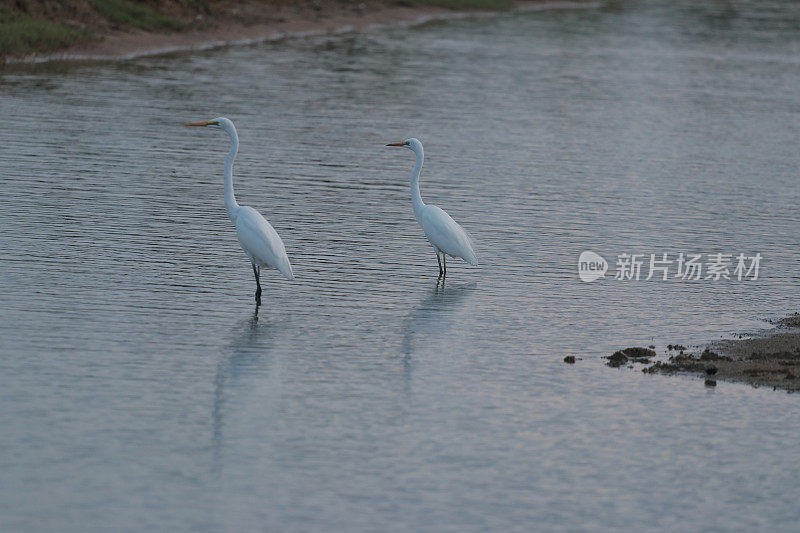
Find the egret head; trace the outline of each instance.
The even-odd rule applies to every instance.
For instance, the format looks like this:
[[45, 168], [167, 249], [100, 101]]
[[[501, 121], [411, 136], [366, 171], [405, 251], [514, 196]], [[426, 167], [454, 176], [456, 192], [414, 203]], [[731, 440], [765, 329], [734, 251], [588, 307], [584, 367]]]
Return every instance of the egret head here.
[[223, 117], [219, 117], [212, 120], [196, 122], [185, 123], [184, 126], [207, 127], [229, 130], [231, 128], [233, 128], [233, 123], [227, 118]]
[[418, 139], [414, 138], [410, 138], [400, 142], [387, 144], [386, 146], [400, 147], [404, 147], [412, 150], [413, 151], [417, 151], [422, 149], [422, 143]]

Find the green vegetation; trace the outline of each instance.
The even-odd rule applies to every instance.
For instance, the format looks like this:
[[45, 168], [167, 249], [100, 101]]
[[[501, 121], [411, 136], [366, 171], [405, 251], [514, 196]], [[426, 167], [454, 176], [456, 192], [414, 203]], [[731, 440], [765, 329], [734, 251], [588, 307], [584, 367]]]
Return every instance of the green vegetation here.
[[[29, 4], [22, 2], [19, 10], [0, 4], [0, 64], [5, 56], [24, 56], [34, 53], [51, 52], [93, 39], [92, 34], [85, 30], [70, 27], [45, 17], [41, 11], [29, 14], [27, 10]], [[180, 30], [184, 25], [179, 21], [164, 15], [142, 3], [129, 0], [92, 0], [91, 5], [97, 13], [112, 23], [151, 31], [160, 30]], [[65, 7], [75, 4], [64, 3]]]
[[88, 32], [68, 27], [45, 19], [35, 18], [0, 6], [0, 58], [10, 55], [21, 56], [36, 52], [49, 51], [67, 47], [77, 43], [86, 41], [91, 38]]
[[98, 12], [114, 23], [122, 25], [126, 25], [145, 30], [157, 30], [161, 29], [178, 30], [184, 26], [180, 21], [164, 15], [153, 9], [143, 4], [129, 0], [94, 0], [92, 4]]
[[[118, 29], [133, 28], [153, 32], [175, 31], [201, 27], [218, 18], [231, 19], [236, 23], [241, 23], [241, 17], [232, 16], [225, 11], [238, 3], [230, 0], [219, 0], [215, 2], [208, 0], [0, 0], [0, 66], [6, 57], [20, 57], [36, 53], [47, 53], [96, 39]], [[387, 4], [398, 3], [409, 6], [434, 6], [457, 10], [489, 10], [500, 11], [513, 8], [516, 0], [385, 0]], [[312, 0], [261, 0], [267, 13], [270, 6], [286, 6], [295, 3], [307, 6], [312, 4]], [[349, 4], [357, 4], [362, 0], [340, 0], [342, 8]], [[330, 11], [338, 9], [331, 6]]]

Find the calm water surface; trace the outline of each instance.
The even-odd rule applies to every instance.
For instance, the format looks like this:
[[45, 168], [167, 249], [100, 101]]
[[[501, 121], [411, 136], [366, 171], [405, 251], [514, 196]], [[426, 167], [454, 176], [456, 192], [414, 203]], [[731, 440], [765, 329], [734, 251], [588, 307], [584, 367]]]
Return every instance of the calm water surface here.
[[[794, 2], [669, 2], [614, 2], [601, 9], [559, 10], [446, 22], [359, 35], [315, 38], [118, 63], [6, 70], [0, 77], [2, 191], [0, 202], [0, 531], [194, 530], [217, 531], [750, 530], [795, 531], [800, 513], [798, 396], [726, 383], [711, 391], [695, 378], [668, 378], [605, 368], [599, 356], [634, 344], [700, 343], [754, 328], [797, 309], [800, 98], [800, 8]], [[218, 131], [181, 128], [181, 122], [223, 116], [236, 120], [242, 140], [235, 181], [240, 202], [261, 209], [283, 237], [298, 281], [265, 274], [265, 304], [254, 317], [252, 273], [223, 209], [221, 176], [228, 138]], [[761, 279], [748, 282], [615, 281], [581, 284], [576, 273], [577, 256], [588, 248], [614, 262], [618, 253], [762, 253]], [[452, 261], [446, 286], [437, 285], [435, 258], [413, 218], [407, 184], [413, 154], [382, 146], [412, 135], [426, 142], [422, 197], [447, 209], [476, 239], [480, 268]], [[560, 362], [566, 354], [584, 357], [573, 367]]]

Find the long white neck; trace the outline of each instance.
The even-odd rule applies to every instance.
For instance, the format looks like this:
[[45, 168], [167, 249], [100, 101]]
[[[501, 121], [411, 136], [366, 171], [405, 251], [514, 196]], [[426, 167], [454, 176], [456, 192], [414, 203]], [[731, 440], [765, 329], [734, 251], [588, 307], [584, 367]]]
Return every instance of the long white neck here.
[[412, 204], [415, 214], [418, 218], [418, 211], [425, 205], [421, 197], [419, 186], [419, 179], [424, 159], [424, 151], [421, 145], [411, 147], [416, 157], [415, 165], [412, 169], [410, 187], [411, 185]]
[[233, 164], [236, 155], [238, 151], [239, 139], [235, 127], [232, 126], [224, 128], [230, 136], [230, 149], [225, 161], [224, 184], [224, 197], [226, 209], [230, 219], [235, 223], [236, 218], [239, 206], [235, 198], [232, 180]]

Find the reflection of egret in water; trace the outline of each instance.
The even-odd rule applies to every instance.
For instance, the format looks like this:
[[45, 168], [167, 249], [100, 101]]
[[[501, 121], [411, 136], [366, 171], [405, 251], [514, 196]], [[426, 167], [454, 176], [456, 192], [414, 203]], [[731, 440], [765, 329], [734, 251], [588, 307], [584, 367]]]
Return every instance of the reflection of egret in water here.
[[414, 346], [430, 338], [438, 338], [452, 326], [453, 314], [463, 307], [467, 297], [475, 291], [476, 287], [475, 282], [464, 285], [450, 286], [443, 277], [436, 281], [435, 287], [415, 308], [406, 319], [404, 326], [402, 346], [403, 360], [407, 390], [409, 386]]
[[259, 309], [257, 305], [252, 316], [238, 326], [235, 333], [236, 337], [227, 354], [220, 359], [214, 383], [214, 395], [212, 416], [213, 420], [213, 440], [215, 469], [220, 469], [222, 459], [221, 454], [224, 425], [224, 420], [227, 396], [226, 390], [239, 386], [241, 381], [247, 377], [259, 371], [268, 360], [270, 344], [266, 341], [273, 339], [276, 331], [275, 324], [267, 324], [264, 318], [259, 319], [258, 313]]

